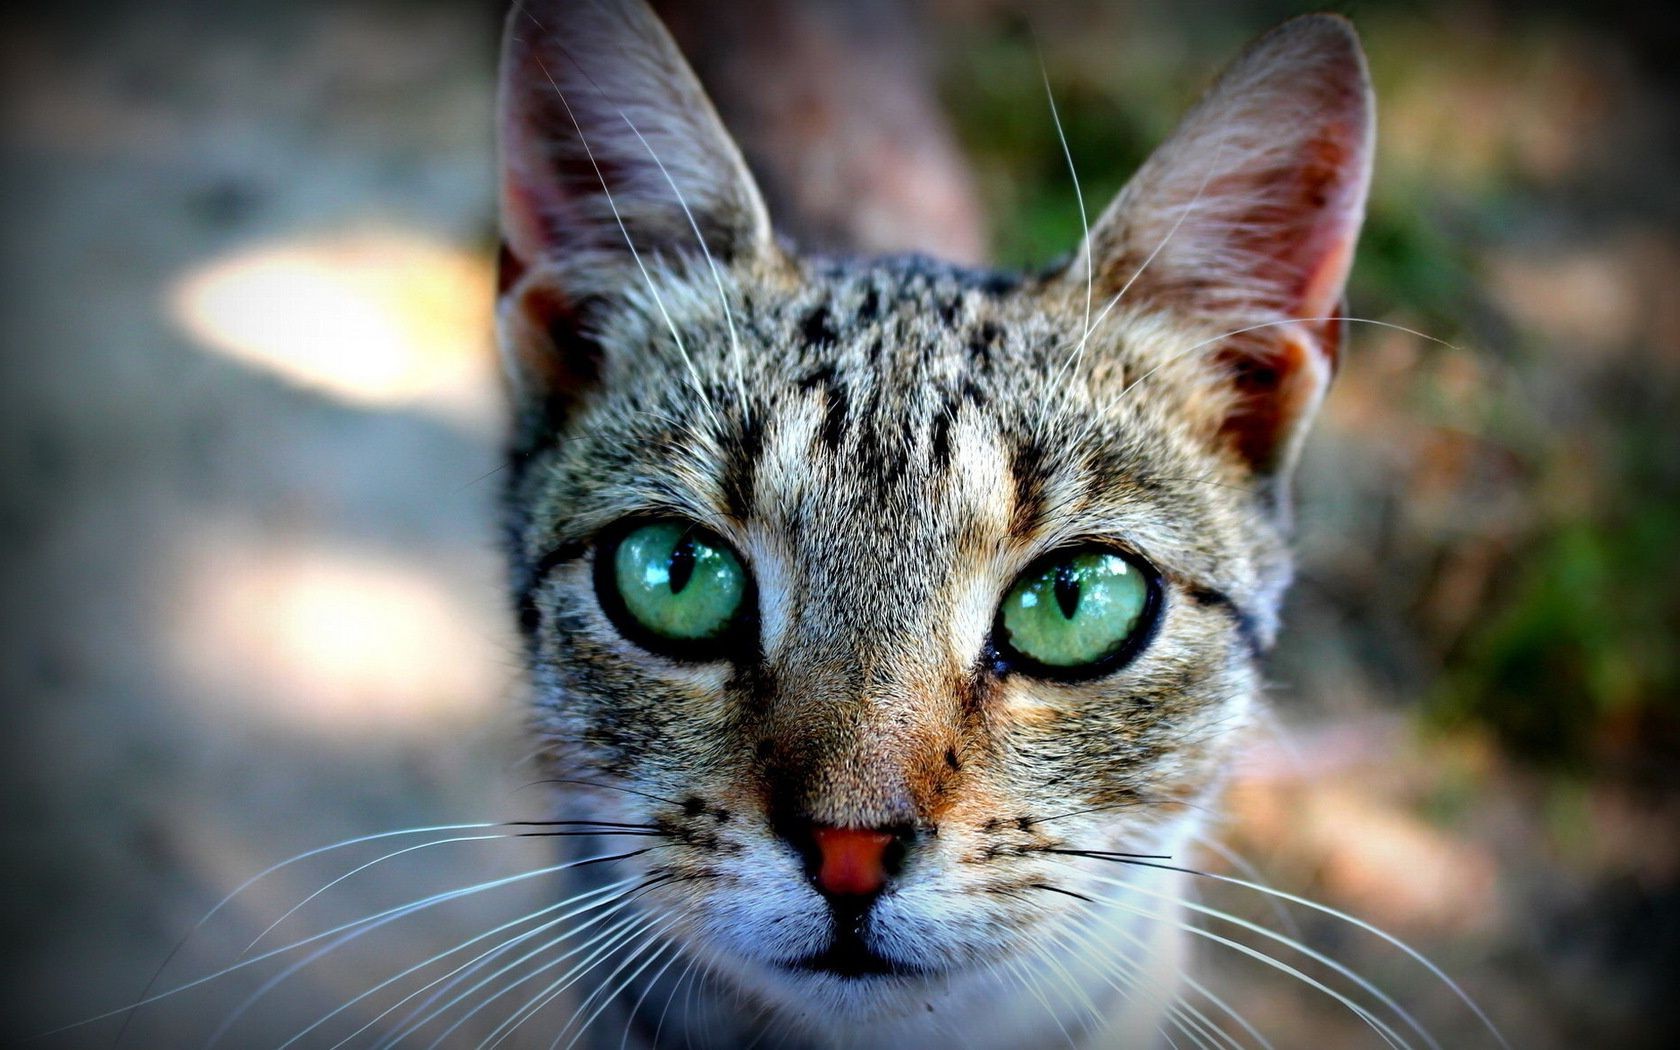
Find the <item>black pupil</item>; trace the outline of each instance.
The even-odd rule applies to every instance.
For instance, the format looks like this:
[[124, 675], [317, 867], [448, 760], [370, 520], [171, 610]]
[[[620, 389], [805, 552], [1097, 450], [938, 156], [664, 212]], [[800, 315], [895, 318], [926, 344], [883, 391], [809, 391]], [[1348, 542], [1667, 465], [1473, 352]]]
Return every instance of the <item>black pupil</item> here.
[[1064, 563], [1056, 568], [1053, 589], [1057, 603], [1066, 620], [1072, 620], [1079, 606], [1081, 593], [1081, 584], [1071, 563]]
[[668, 583], [673, 594], [680, 594], [686, 587], [692, 578], [696, 562], [695, 545], [692, 536], [684, 536], [673, 548], [668, 565]]

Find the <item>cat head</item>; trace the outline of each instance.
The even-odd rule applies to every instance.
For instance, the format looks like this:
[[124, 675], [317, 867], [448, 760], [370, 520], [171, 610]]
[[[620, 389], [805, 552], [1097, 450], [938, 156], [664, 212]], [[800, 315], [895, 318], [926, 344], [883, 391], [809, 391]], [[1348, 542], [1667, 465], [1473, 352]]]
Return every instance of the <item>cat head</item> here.
[[1029, 277], [966, 270], [922, 258], [806, 259], [779, 243], [744, 161], [663, 28], [640, 2], [527, 3], [507, 25], [500, 97], [503, 258], [499, 330], [516, 413], [506, 498], [507, 528], [543, 743], [574, 804], [658, 830], [665, 842], [625, 864], [653, 881], [638, 905], [669, 919], [663, 931], [773, 1009], [821, 1002], [858, 1016], [917, 1007], [919, 990], [1008, 960], [1094, 889], [1074, 850], [1181, 855], [1252, 708], [1286, 580], [1287, 476], [1340, 351], [1339, 303], [1362, 213], [1371, 160], [1372, 104], [1361, 51], [1348, 23], [1328, 15], [1296, 19], [1257, 42], [1227, 70], [1100, 218], [1066, 267]]

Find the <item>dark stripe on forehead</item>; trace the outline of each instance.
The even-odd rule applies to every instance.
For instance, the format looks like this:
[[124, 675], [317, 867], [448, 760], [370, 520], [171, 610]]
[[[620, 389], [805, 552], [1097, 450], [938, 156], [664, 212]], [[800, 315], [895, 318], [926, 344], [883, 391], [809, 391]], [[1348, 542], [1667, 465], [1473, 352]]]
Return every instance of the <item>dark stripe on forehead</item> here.
[[819, 391], [823, 401], [823, 417], [818, 436], [819, 443], [831, 453], [839, 453], [848, 423], [849, 403], [845, 389], [839, 381], [833, 365], [824, 365], [807, 374], [799, 383], [800, 392], [807, 393], [813, 390]]
[[754, 500], [759, 460], [762, 456], [764, 433], [757, 413], [742, 420], [737, 439], [726, 449], [720, 484], [726, 513], [740, 522], [749, 516]]
[[801, 335], [806, 345], [810, 347], [816, 347], [833, 344], [837, 341], [838, 335], [833, 323], [829, 308], [826, 302], [817, 306], [805, 315], [800, 325]]
[[1011, 510], [1010, 532], [1017, 537], [1026, 537], [1034, 530], [1044, 514], [1044, 495], [1049, 469], [1042, 447], [1031, 437], [1023, 439], [1012, 451], [1010, 462], [1011, 475], [1014, 483], [1014, 498]]

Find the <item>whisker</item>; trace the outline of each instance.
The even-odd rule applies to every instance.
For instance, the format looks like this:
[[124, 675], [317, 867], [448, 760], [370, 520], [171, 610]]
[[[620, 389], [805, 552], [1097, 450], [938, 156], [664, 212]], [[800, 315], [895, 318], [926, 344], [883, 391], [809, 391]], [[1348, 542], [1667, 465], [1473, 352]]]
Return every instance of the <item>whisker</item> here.
[[[628, 1050], [628, 1039], [635, 1019], [647, 997], [660, 982], [673, 964], [684, 956], [680, 950], [671, 955], [669, 959], [650, 980], [626, 1015], [626, 1021], [619, 1045], [619, 1050]], [[657, 1035], [650, 1049], [657, 1048]]]
[[1235, 336], [1286, 325], [1327, 322], [1368, 324], [1401, 332], [1462, 353], [1462, 348], [1444, 340], [1398, 324], [1372, 319], [1347, 316], [1324, 316], [1288, 318], [1258, 323], [1226, 332], [1219, 336], [1203, 340], [1170, 356], [1124, 387], [1119, 394], [1102, 409], [1102, 414], [1106, 414], [1135, 389], [1168, 365]]
[[1084, 317], [1078, 353], [1082, 354], [1091, 329], [1091, 314], [1094, 290], [1094, 258], [1090, 241], [1090, 228], [1086, 206], [1081, 186], [1063, 125], [1060, 119], [1043, 54], [1039, 50], [1038, 59], [1046, 97], [1052, 120], [1065, 160], [1076, 199], [1081, 224], [1082, 238], [1082, 252], [1085, 258], [1086, 286]]
[[605, 964], [628, 942], [646, 934], [669, 919], [665, 915], [638, 915], [641, 925], [634, 927], [622, 937], [604, 944], [566, 975], [542, 990], [506, 1020], [480, 1045], [483, 1050], [491, 1050], [502, 1043], [516, 1030], [566, 990], [598, 966]]
[[1031, 975], [1022, 968], [1016, 960], [1010, 960], [1005, 963], [1006, 968], [1041, 1005], [1062, 1035], [1071, 1050], [1078, 1050], [1076, 1042], [1061, 1021], [1059, 1012], [1052, 1007], [1035, 982], [1031, 980]]
[[[697, 952], [690, 957], [689, 963], [673, 985], [659, 1016], [649, 1050], [658, 1050], [661, 1044], [661, 1038], [666, 1018], [677, 993], [695, 974], [695, 969], [699, 962], [699, 956]], [[620, 1050], [626, 1050], [622, 1042]]]
[[1434, 1050], [1441, 1050], [1439, 1043], [1417, 1020], [1414, 1016], [1370, 981], [1350, 968], [1303, 943], [1258, 924], [1206, 905], [1121, 880], [1091, 874], [1091, 877], [1103, 883], [1146, 895], [1232, 924], [1290, 948], [1345, 977], [1401, 1019]]
[[[467, 979], [478, 966], [456, 977], [411, 1011], [398, 1025], [399, 1035], [387, 1045], [393, 1045], [432, 1022], [478, 992], [535, 958], [595, 925], [606, 921], [625, 909], [635, 898], [654, 886], [670, 880], [671, 876], [657, 876], [647, 880], [620, 900], [615, 900], [611, 909], [548, 941], [488, 975], [418, 1020], [414, 1019], [461, 981]], [[433, 1045], [440, 1043], [478, 1012], [514, 988], [607, 938], [611, 938], [643, 918], [642, 913], [632, 913], [524, 977], [520, 978], [484, 1000], [444, 1031]], [[517, 944], [506, 944], [495, 955], [514, 948]]]
[[194, 924], [171, 949], [149, 979], [118, 1031], [112, 1046], [119, 1044], [133, 1018], [133, 1013], [146, 999], [169, 964], [200, 930], [236, 898], [269, 876], [302, 861], [351, 846], [407, 835], [487, 829], [496, 826], [491, 821], [465, 824], [440, 825], [394, 830], [356, 837], [331, 844], [313, 848], [273, 864], [247, 879], [221, 899]]
[[239, 958], [243, 958], [265, 937], [288, 918], [321, 895], [357, 874], [386, 861], [420, 850], [448, 844], [509, 838], [518, 836], [491, 834], [493, 835], [455, 836], [418, 844], [385, 854], [358, 866], [326, 883], [295, 904], [253, 938], [240, 953]]
[[[432, 965], [474, 944], [556, 910], [563, 909], [589, 898], [617, 892], [638, 881], [638, 876], [632, 876], [609, 886], [585, 892], [549, 905], [477, 935], [400, 972], [376, 984], [327, 1013], [280, 1045], [276, 1050], [284, 1050], [346, 1010], [395, 983]], [[557, 923], [600, 907], [611, 905], [617, 898], [610, 897], [581, 905], [552, 920], [509, 940], [415, 990], [383, 1011], [334, 1045], [335, 1050], [373, 1026], [407, 1002], [466, 967]]]
[[[530, 972], [507, 983], [485, 998], [448, 1026], [428, 1046], [436, 1049], [473, 1017], [513, 990], [581, 953], [589, 953], [560, 979], [586, 971], [602, 955], [636, 934], [638, 927], [649, 921], [645, 913], [633, 912]], [[399, 1040], [440, 1018], [455, 1006], [566, 939], [564, 935], [550, 941], [499, 969], [435, 1009], [418, 1023], [406, 1028]], [[529, 1001], [495, 1026], [480, 1045], [485, 1045], [529, 1005]]]
[[[206, 1043], [206, 1050], [218, 1044], [223, 1036], [258, 1002], [282, 983], [315, 962], [343, 946], [388, 923], [405, 916], [398, 914], [359, 929], [348, 932], [344, 936], [317, 949], [302, 959], [289, 965], [279, 973], [267, 980], [235, 1009], [221, 1024]], [[624, 857], [594, 857], [580, 862], [569, 862], [560, 870]]]
[[[1138, 991], [1143, 983], [1140, 976], [1142, 964], [1125, 956], [1116, 956], [1112, 958], [1119, 972], [1101, 971], [1104, 980], [1112, 987], [1123, 994]], [[1219, 1028], [1206, 1020], [1194, 1006], [1175, 996], [1172, 1002], [1161, 1003], [1170, 1020], [1184, 1031], [1184, 1023], [1172, 1016], [1182, 1010], [1187, 1010], [1235, 1045], [1234, 1041]], [[1069, 926], [1065, 932], [1087, 946], [1096, 958], [1112, 955], [1103, 944], [1081, 929]], [[1114, 926], [1113, 931], [1119, 934], [1147, 953], [1148, 945], [1129, 931]], [[1030, 888], [1067, 893], [1087, 902], [1095, 903], [1091, 898], [1047, 884], [1035, 883]], [[1186, 1030], [1186, 1035], [1203, 1045], [1201, 1038]], [[1180, 979], [1188, 979], [1181, 970], [1176, 970]], [[1125, 979], [1127, 987], [1123, 988], [1116, 982]]]
[[[579, 1007], [561, 1028], [549, 1050], [557, 1050], [561, 1039], [576, 1017], [620, 971], [651, 946], [658, 945], [636, 969], [632, 971], [608, 994], [600, 997], [600, 1001], [589, 1015], [580, 1025], [570, 1041], [566, 1043], [567, 1050], [575, 1046], [598, 1017], [643, 973], [676, 945], [669, 941], [659, 941], [657, 937], [651, 937], [647, 943], [638, 948], [615, 969]], [[679, 956], [672, 954], [672, 961]]]
[[[1218, 169], [1218, 162], [1225, 149], [1227, 136], [1222, 132], [1203, 178], [1190, 202], [1183, 207], [1166, 234], [1117, 293], [1109, 300], [1090, 327], [1100, 326], [1104, 320], [1176, 235], [1185, 220], [1198, 206], [1214, 174]], [[1086, 339], [1091, 334], [1087, 330]]]
[[562, 785], [581, 786], [605, 790], [614, 790], [650, 801], [681, 808], [682, 802], [619, 784], [571, 778], [548, 777], [530, 782], [525, 787], [544, 785]]
[[624, 111], [620, 108], [618, 112], [658, 166], [689, 223], [712, 275], [723, 310], [730, 341], [739, 401], [743, 418], [747, 418], [749, 413], [748, 399], [744, 379], [744, 358], [739, 341], [729, 300], [720, 272], [687, 202], [661, 158]]
[[[533, 59], [560, 101], [575, 129], [580, 143], [601, 186], [603, 195], [623, 236], [632, 256], [688, 370], [695, 389], [717, 432], [721, 433], [723, 428], [696, 368], [639, 251], [636, 247], [598, 161], [565, 94], [541, 58], [533, 54]], [[580, 72], [586, 69], [563, 45], [556, 44]], [[526, 9], [522, 13], [546, 33], [546, 27]]]
[[1265, 1050], [1275, 1050], [1271, 1042], [1243, 1015], [1237, 1011], [1222, 998], [1192, 976], [1180, 970], [1179, 977], [1183, 982], [1216, 1007], [1235, 1022]]
[[[1386, 1023], [1351, 998], [1291, 965], [1245, 944], [1179, 920], [1140, 908], [1109, 897], [1108, 903], [1145, 918], [1170, 924], [1187, 933], [1220, 944], [1291, 976], [1336, 1000], [1367, 1023], [1391, 1048], [1405, 1048], [1410, 1046]], [[1107, 928], [1114, 929], [1112, 920], [1093, 912], [1092, 917]]]
[[[1233, 848], [1208, 835], [1194, 835], [1193, 839], [1195, 843], [1211, 852], [1235, 869], [1246, 878], [1257, 883], [1264, 882], [1258, 867]], [[1292, 914], [1275, 898], [1268, 895], [1265, 899], [1273, 915], [1290, 935], [1298, 939], [1304, 939], [1305, 935]]]
[[1229, 884], [1272, 896], [1313, 910], [1350, 924], [1382, 940], [1401, 951], [1427, 970], [1455, 994], [1502, 1047], [1510, 1050], [1510, 1046], [1501, 1032], [1485, 1012], [1462, 987], [1422, 953], [1396, 936], [1364, 920], [1311, 899], [1240, 878], [1150, 861], [1124, 857], [1099, 851], [1070, 851], [1074, 854], [1145, 867], [1154, 867]]
[[96, 1014], [42, 1033], [31, 1038], [45, 1038], [130, 1011], [180, 994], [292, 951], [360, 927], [370, 930], [443, 903], [588, 864], [634, 857], [661, 847], [648, 847], [618, 854], [562, 863], [428, 896], [335, 926], [329, 929], [247, 958], [207, 975], [185, 982], [167, 990], [151, 994], [135, 1002]]

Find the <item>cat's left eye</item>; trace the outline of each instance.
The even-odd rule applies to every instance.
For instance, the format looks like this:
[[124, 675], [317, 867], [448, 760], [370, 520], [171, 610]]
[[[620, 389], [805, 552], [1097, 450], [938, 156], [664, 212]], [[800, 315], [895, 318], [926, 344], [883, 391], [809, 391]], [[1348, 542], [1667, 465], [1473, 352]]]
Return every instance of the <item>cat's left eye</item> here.
[[719, 646], [742, 621], [751, 584], [742, 563], [724, 542], [694, 524], [672, 521], [638, 523], [603, 546], [597, 554], [596, 587], [602, 606], [623, 633], [646, 648], [689, 659], [716, 659], [726, 654]]
[[1091, 547], [1054, 552], [1034, 563], [1016, 579], [1005, 596], [996, 616], [993, 644], [1005, 664], [1040, 677], [1065, 679], [1086, 678], [1116, 670], [1140, 650], [1153, 627], [1158, 601], [1158, 585], [1154, 575], [1136, 560], [1109, 548]]

